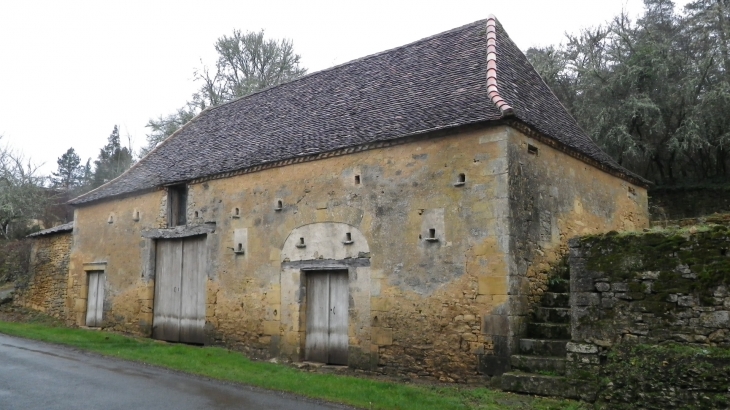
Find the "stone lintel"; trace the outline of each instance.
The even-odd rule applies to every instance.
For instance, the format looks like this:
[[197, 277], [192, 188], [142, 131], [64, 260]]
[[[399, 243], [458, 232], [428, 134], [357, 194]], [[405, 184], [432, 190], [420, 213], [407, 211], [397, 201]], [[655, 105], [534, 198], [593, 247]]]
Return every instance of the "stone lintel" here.
[[97, 262], [83, 263], [83, 270], [88, 272], [89, 271], [105, 271], [106, 269], [107, 262], [103, 261], [105, 262]]
[[350, 258], [341, 260], [323, 259], [307, 260], [284, 262], [282, 263], [282, 267], [303, 270], [346, 270], [351, 267], [370, 267], [370, 258]]
[[183, 238], [193, 236], [202, 235], [214, 232], [216, 227], [215, 223], [208, 223], [201, 225], [187, 226], [179, 226], [174, 228], [152, 229], [143, 229], [140, 235], [145, 238], [158, 239], [170, 239]]

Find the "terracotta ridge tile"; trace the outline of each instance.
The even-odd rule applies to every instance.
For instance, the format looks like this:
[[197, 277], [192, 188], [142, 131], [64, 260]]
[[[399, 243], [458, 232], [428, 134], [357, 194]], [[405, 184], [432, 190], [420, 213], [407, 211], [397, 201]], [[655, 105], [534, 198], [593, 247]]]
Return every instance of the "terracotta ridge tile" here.
[[500, 111], [503, 117], [514, 116], [514, 109], [500, 96], [497, 80], [497, 64], [496, 60], [497, 56], [496, 49], [496, 16], [490, 15], [487, 20], [487, 70], [487, 85], [488, 95], [493, 103]]

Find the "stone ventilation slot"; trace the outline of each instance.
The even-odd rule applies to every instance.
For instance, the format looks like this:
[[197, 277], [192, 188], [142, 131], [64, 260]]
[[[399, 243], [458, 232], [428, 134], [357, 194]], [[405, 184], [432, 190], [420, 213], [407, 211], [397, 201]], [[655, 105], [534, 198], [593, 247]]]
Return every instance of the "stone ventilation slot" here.
[[234, 218], [240, 218], [240, 209], [236, 207], [235, 209], [234, 207], [231, 217]]
[[459, 173], [456, 182], [455, 181], [454, 186], [461, 186], [465, 185], [466, 178], [464, 173]]
[[301, 237], [300, 236], [299, 241], [296, 245], [297, 248], [305, 248], [306, 246], [305, 241], [303, 237]]
[[352, 236], [350, 232], [347, 232], [345, 235], [345, 240], [343, 243], [343, 244], [348, 245], [353, 243]]
[[139, 211], [135, 209], [133, 212], [132, 218], [135, 222], [140, 220], [140, 213]]
[[637, 200], [637, 194], [635, 188], [628, 186], [628, 191], [627, 196], [631, 199], [635, 201]]
[[194, 213], [194, 218], [199, 218], [199, 213], [200, 212], [196, 211]]
[[361, 183], [361, 179], [360, 175], [355, 175], [355, 184], [358, 185]]
[[534, 155], [538, 155], [538, 149], [537, 147], [530, 144], [528, 144], [528, 153]]
[[436, 236], [436, 231], [433, 227], [428, 230], [428, 234], [426, 238], [424, 239], [427, 241], [433, 242], [438, 241], [438, 238]]
[[281, 211], [283, 208], [283, 201], [281, 200], [277, 200], [276, 202], [275, 211]]
[[113, 214], [110, 214], [107, 221], [109, 225], [114, 223], [114, 219]]

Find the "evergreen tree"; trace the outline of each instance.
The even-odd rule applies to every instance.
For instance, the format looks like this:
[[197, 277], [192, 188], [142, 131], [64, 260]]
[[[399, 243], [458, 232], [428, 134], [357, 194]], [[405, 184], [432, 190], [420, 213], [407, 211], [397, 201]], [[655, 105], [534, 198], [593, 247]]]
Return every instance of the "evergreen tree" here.
[[81, 167], [81, 185], [84, 187], [91, 187], [93, 183], [94, 178], [94, 174], [91, 165], [91, 159], [89, 158], [84, 166]]
[[74, 148], [69, 148], [57, 161], [58, 167], [57, 171], [52, 173], [52, 177], [51, 180], [54, 186], [68, 191], [75, 187], [81, 185], [82, 181], [83, 167], [79, 166], [80, 162], [80, 158], [75, 152]]
[[624, 166], [658, 184], [677, 184], [713, 180], [724, 183], [730, 176], [730, 96], [730, 0], [694, 0], [680, 11], [669, 0], [644, 0], [644, 14], [634, 22], [624, 12], [601, 26], [583, 30], [577, 34], [567, 36], [567, 44], [528, 50], [526, 54], [546, 82], [583, 127], [604, 150]]
[[95, 167], [93, 179], [93, 188], [98, 187], [120, 175], [132, 165], [133, 161], [132, 155], [129, 148], [121, 146], [118, 127], [116, 124], [108, 139], [108, 143], [100, 151], [98, 158], [94, 163]]

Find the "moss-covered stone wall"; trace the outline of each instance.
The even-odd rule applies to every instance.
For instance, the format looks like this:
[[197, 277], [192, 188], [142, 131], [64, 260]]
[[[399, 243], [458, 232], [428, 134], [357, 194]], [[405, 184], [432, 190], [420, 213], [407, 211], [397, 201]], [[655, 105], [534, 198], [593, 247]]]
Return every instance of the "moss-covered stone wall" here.
[[730, 407], [730, 392], [728, 392], [728, 380], [730, 380], [730, 356], [727, 349], [673, 344], [663, 345], [623, 344], [612, 350], [608, 355], [599, 386], [595, 408], [600, 409], [701, 409], [726, 409]]
[[633, 340], [644, 343], [657, 343], [667, 341], [724, 346], [730, 346], [730, 297], [727, 286], [730, 281], [730, 228], [720, 225], [705, 227], [630, 234], [611, 234], [586, 237], [571, 241], [571, 295], [573, 311], [572, 336], [575, 342], [600, 340], [610, 343]]
[[687, 228], [618, 234], [614, 233], [576, 238], [570, 241], [571, 301], [571, 319], [572, 341], [567, 345], [566, 370], [568, 377], [584, 381], [596, 398], [599, 408], [726, 408], [729, 402], [730, 339], [730, 227], [723, 225], [706, 225]]

